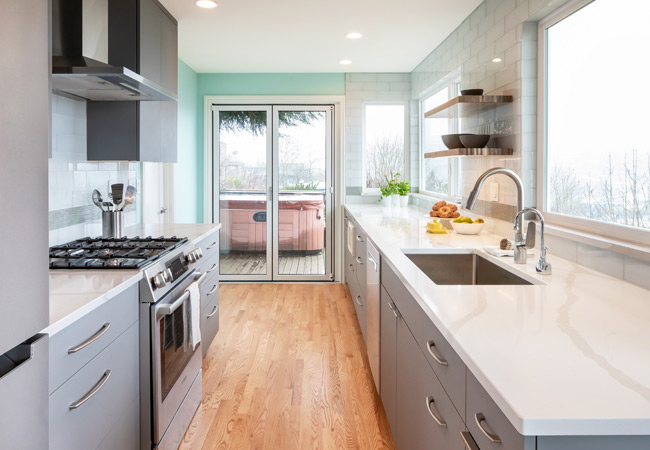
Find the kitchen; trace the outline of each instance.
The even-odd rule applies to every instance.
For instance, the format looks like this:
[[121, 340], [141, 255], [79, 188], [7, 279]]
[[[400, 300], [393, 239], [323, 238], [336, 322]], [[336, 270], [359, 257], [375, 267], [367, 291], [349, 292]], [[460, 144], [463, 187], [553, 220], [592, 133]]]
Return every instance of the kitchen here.
[[[12, 256], [1, 262], [3, 322], [0, 332], [0, 448], [399, 448], [650, 449], [649, 295], [648, 148], [640, 136], [645, 122], [638, 97], [592, 95], [630, 63], [639, 67], [625, 78], [640, 86], [647, 64], [629, 42], [648, 44], [643, 2], [507, 0], [386, 4], [381, 16], [340, 4], [309, 11], [291, 3], [274, 15], [279, 30], [295, 26], [295, 33], [274, 33], [285, 49], [268, 59], [266, 6], [221, 4], [205, 11], [190, 1], [48, 2], [33, 0], [2, 4], [0, 51], [5, 89], [1, 131], [1, 207], [8, 215], [0, 224]], [[333, 39], [316, 52], [301, 47], [294, 34], [318, 30], [319, 20], [330, 25]], [[205, 37], [217, 43], [226, 36], [248, 47], [246, 55], [235, 45], [201, 45]], [[419, 29], [396, 46], [399, 19], [401, 30]], [[114, 235], [116, 226], [125, 242], [94, 238]], [[79, 57], [93, 58], [111, 65], [80, 63]], [[467, 132], [488, 140], [471, 145]], [[93, 204], [94, 189], [108, 204]], [[296, 13], [312, 26], [297, 25]], [[599, 124], [606, 117], [614, 134]], [[448, 146], [441, 136], [461, 141]]]

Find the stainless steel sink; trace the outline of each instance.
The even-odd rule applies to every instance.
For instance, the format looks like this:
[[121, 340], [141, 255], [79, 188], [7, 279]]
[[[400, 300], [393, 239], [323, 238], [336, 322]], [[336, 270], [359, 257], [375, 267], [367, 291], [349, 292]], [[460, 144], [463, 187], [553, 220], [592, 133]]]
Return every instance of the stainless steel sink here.
[[404, 253], [426, 276], [439, 285], [531, 285], [532, 283], [508, 271], [480, 256], [473, 254], [424, 254]]

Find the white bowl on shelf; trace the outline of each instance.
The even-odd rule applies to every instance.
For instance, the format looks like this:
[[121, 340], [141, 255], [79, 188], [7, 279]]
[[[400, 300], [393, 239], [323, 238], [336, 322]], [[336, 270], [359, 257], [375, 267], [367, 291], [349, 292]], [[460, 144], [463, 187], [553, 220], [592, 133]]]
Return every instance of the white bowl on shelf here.
[[486, 223], [466, 223], [456, 222], [450, 221], [451, 225], [458, 234], [473, 235], [479, 234], [483, 229]]

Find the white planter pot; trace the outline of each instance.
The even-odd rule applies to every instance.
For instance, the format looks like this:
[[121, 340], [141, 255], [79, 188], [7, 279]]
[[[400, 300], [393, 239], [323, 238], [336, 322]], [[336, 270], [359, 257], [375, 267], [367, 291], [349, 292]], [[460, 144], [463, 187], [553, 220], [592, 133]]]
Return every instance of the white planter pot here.
[[399, 195], [395, 194], [393, 195], [390, 196], [390, 197], [392, 200], [392, 205], [395, 206], [400, 206]]
[[409, 198], [408, 194], [404, 196], [399, 196], [399, 200], [400, 204], [401, 207], [405, 207], [408, 206], [408, 198]]
[[391, 197], [390, 196], [388, 197], [383, 197], [379, 202], [381, 206], [386, 207], [391, 207], [392, 203]]

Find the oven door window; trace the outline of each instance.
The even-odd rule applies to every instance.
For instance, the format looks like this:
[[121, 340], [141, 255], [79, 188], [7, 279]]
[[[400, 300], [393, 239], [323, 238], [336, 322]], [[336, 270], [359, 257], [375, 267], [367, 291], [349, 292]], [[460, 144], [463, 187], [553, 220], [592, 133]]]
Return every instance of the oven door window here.
[[161, 390], [163, 402], [189, 362], [194, 352], [189, 348], [185, 352], [183, 343], [185, 339], [183, 320], [185, 312], [185, 304], [172, 314], [161, 318], [158, 323], [161, 338], [159, 342], [161, 377]]

